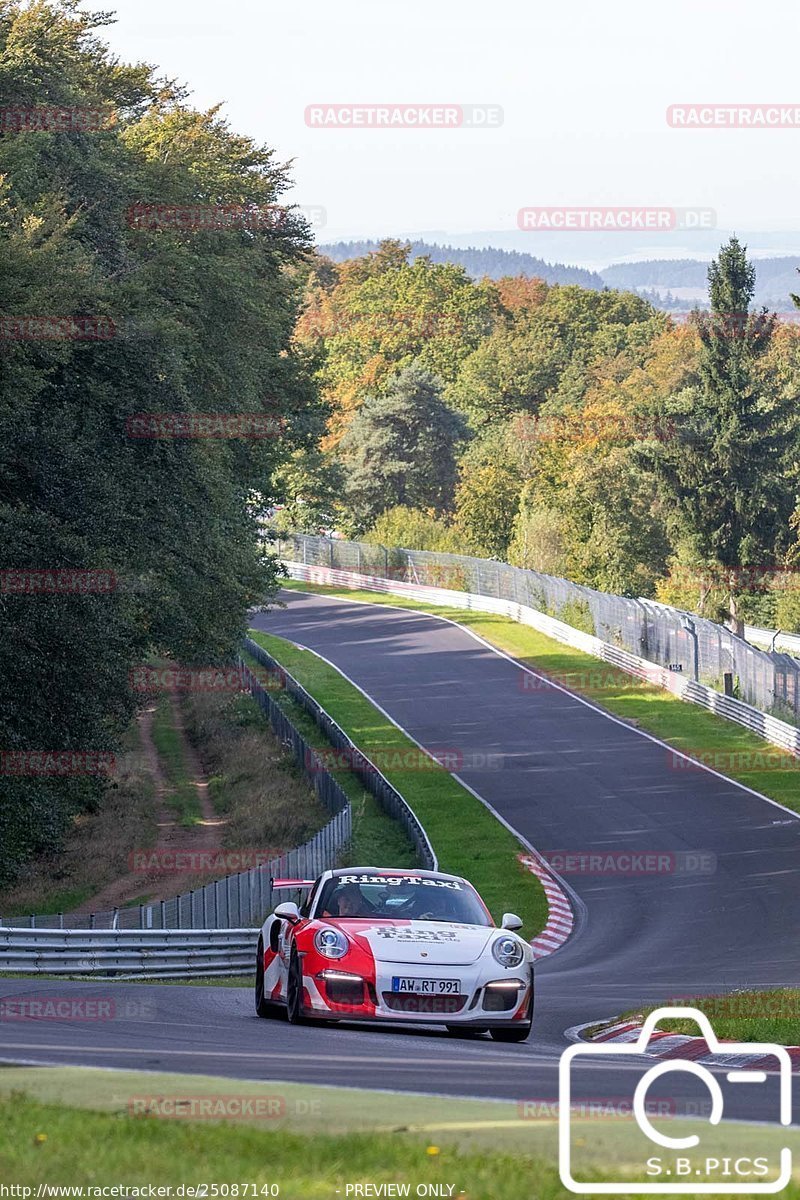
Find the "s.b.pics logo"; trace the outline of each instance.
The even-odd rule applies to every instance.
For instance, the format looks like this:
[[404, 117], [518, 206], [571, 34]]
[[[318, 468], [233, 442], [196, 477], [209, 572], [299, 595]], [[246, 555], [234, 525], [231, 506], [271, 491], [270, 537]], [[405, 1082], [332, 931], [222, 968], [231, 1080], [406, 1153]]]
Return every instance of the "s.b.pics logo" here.
[[[665, 1007], [651, 1013], [634, 1042], [577, 1043], [563, 1053], [560, 1064], [559, 1128], [559, 1160], [561, 1179], [566, 1189], [577, 1194], [776, 1194], [792, 1181], [792, 1153], [780, 1131], [791, 1123], [792, 1061], [786, 1048], [775, 1044], [718, 1042], [707, 1016], [697, 1009]], [[635, 1082], [631, 1106], [634, 1119], [626, 1132], [630, 1135], [609, 1154], [609, 1147], [592, 1146], [592, 1127], [580, 1122], [572, 1103], [573, 1081], [583, 1062], [592, 1067], [605, 1056], [633, 1056], [628, 1074]], [[730, 1139], [730, 1126], [721, 1128], [726, 1103], [720, 1079], [747, 1089], [748, 1095], [763, 1087], [765, 1097], [773, 1101], [772, 1126], [736, 1124], [736, 1138]], [[692, 1077], [695, 1090], [704, 1094], [707, 1119], [656, 1119], [650, 1093], [663, 1091], [661, 1080], [673, 1078], [676, 1092], [686, 1092], [687, 1075]], [[679, 1056], [680, 1044], [654, 1040], [657, 1023], [666, 1019], [692, 1020], [699, 1027], [707, 1053], [700, 1055], [709, 1065]], [[596, 1173], [607, 1174], [624, 1161], [619, 1181], [597, 1181]], [[657, 1064], [647, 1067], [646, 1056], [651, 1045], [659, 1047]]]

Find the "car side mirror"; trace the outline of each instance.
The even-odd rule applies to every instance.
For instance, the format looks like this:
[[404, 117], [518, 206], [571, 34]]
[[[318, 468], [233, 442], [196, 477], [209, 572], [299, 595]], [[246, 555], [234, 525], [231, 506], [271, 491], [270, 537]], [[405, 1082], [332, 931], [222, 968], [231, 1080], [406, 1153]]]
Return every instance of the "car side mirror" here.
[[302, 919], [300, 911], [297, 905], [293, 902], [284, 902], [277, 906], [274, 911], [274, 915], [293, 924], [298, 922]]
[[523, 922], [520, 917], [513, 913], [507, 912], [503, 916], [501, 926], [501, 928], [513, 931], [521, 929], [523, 925]]

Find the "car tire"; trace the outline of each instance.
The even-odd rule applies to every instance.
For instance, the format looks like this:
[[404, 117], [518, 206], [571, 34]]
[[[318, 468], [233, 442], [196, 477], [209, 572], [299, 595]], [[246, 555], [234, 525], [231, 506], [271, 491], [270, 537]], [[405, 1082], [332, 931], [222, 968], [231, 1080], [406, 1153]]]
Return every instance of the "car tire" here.
[[303, 986], [302, 965], [296, 949], [292, 948], [287, 983], [287, 1017], [290, 1024], [303, 1024], [305, 1019], [303, 1009]]
[[263, 941], [259, 937], [256, 965], [255, 998], [255, 1010], [258, 1017], [266, 1019], [276, 1016], [276, 1006], [266, 999], [264, 981], [264, 952]]

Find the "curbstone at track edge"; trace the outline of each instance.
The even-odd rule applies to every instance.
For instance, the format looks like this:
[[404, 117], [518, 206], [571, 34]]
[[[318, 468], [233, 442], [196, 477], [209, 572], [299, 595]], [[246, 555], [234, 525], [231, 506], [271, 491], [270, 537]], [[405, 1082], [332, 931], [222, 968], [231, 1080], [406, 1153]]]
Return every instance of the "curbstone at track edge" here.
[[537, 876], [545, 892], [549, 910], [549, 916], [544, 930], [532, 940], [531, 945], [537, 960], [551, 955], [565, 943], [573, 931], [575, 922], [573, 911], [567, 895], [543, 865], [534, 856], [527, 854], [519, 854], [518, 859], [527, 869]]
[[[757, 1068], [769, 1073], [775, 1070], [775, 1060], [774, 1056], [711, 1054], [704, 1038], [675, 1034], [656, 1029], [652, 1034], [647, 1051], [641, 1056], [658, 1060], [669, 1059], [691, 1060], [702, 1064], [738, 1068]], [[565, 1031], [565, 1035], [571, 1042], [590, 1042], [630, 1044], [637, 1041], [643, 1029], [643, 1020], [640, 1016], [632, 1020], [620, 1021], [619, 1016], [575, 1026]], [[786, 1047], [793, 1064], [793, 1072], [800, 1072], [800, 1047]], [[595, 1030], [591, 1036], [586, 1036], [586, 1030]], [[725, 1040], [720, 1038], [720, 1044], [725, 1045]]]

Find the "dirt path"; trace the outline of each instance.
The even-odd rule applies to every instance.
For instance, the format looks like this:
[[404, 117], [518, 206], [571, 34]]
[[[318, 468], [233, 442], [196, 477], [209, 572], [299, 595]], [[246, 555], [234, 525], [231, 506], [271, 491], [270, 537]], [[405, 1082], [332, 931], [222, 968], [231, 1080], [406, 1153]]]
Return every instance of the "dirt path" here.
[[[197, 752], [187, 737], [177, 694], [173, 693], [170, 698], [173, 725], [180, 736], [190, 778], [196, 789], [201, 815], [200, 821], [189, 828], [180, 824], [168, 802], [170, 785], [165, 776], [152, 734], [155, 705], [150, 705], [137, 715], [141, 743], [154, 785], [158, 835], [155, 847], [142, 847], [151, 862], [153, 856], [170, 858], [176, 854], [195, 856], [221, 850], [221, 830], [226, 821], [216, 815], [209, 794], [209, 788]], [[134, 862], [129, 862], [129, 871], [102, 889], [74, 911], [78, 913], [101, 912], [146, 898], [148, 902], [165, 900], [210, 880], [215, 874], [188, 870], [136, 869]]]

